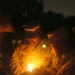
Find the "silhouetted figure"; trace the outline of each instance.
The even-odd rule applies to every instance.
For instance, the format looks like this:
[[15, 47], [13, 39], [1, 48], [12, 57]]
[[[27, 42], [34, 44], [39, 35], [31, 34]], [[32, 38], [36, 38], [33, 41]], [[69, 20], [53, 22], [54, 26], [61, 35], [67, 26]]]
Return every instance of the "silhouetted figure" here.
[[[54, 58], [53, 54], [50, 48], [50, 44], [48, 39], [46, 35], [45, 37], [42, 32], [41, 27], [40, 21], [36, 20], [31, 20], [29, 21], [24, 24], [25, 36], [25, 40], [22, 41], [16, 48], [13, 54], [10, 62], [10, 66], [12, 74], [15, 75], [13, 74], [22, 75], [20, 74], [24, 75], [29, 72], [27, 72], [28, 70], [27, 71], [28, 67], [28, 66], [30, 63], [35, 64], [34, 69], [36, 70], [34, 71], [31, 73], [30, 74], [30, 75], [34, 74], [32, 75], [39, 75], [39, 74], [41, 75], [45, 73], [46, 71], [44, 69], [48, 68], [53, 65], [52, 60], [52, 58]], [[57, 59], [56, 57], [55, 61]], [[41, 68], [42, 67], [44, 68]]]
[[75, 75], [75, 43], [74, 38], [71, 33], [72, 32], [67, 25], [63, 25], [59, 27], [52, 32], [49, 33], [48, 36], [49, 39], [51, 44], [52, 44], [52, 49], [59, 58], [59, 61], [57, 65], [55, 65], [55, 68], [57, 71], [56, 75]]

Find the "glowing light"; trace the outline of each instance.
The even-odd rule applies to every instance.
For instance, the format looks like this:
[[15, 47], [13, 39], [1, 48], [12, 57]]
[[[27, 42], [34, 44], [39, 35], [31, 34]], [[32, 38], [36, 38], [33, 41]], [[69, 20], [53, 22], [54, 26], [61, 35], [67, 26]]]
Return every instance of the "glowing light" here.
[[45, 48], [46, 48], [46, 44], [43, 44], [42, 47]]
[[28, 64], [28, 71], [32, 72], [32, 71], [34, 67], [32, 64]]

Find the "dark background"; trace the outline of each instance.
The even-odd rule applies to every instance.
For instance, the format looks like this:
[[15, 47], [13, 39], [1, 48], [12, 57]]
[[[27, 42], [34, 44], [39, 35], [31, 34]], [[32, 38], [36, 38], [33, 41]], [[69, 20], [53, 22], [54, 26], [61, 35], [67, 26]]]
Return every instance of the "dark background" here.
[[15, 31], [18, 33], [24, 33], [23, 24], [29, 20], [33, 19], [37, 19], [41, 21], [41, 25], [44, 32], [47, 33], [48, 33], [54, 30], [60, 26], [64, 24], [68, 24], [71, 28], [72, 27], [75, 25], [74, 21], [75, 23], [75, 19], [74, 12], [75, 12], [74, 8], [75, 4], [74, 6], [74, 0], [65, 0], [67, 1], [63, 0], [64, 1], [56, 0], [58, 1], [52, 0], [31, 0], [33, 1], [29, 0], [0, 0], [0, 11], [5, 14], [8, 15], [9, 18], [14, 27]]

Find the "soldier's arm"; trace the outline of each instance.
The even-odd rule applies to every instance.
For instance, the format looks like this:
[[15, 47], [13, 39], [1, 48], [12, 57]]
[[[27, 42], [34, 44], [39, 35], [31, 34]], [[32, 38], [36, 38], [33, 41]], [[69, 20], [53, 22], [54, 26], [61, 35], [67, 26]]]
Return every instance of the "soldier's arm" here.
[[20, 60], [19, 56], [20, 58], [20, 52], [22, 49], [22, 48], [18, 46], [15, 50], [10, 61], [10, 67], [12, 74], [21, 75], [24, 71], [25, 73], [25, 69], [23, 69], [22, 65], [21, 67], [22, 62], [21, 64]]

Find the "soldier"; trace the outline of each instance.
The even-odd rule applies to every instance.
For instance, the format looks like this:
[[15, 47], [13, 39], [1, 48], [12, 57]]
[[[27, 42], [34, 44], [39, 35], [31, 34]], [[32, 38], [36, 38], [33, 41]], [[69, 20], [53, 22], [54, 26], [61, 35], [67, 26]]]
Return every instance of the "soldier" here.
[[64, 25], [58, 28], [54, 31], [49, 33], [48, 35], [47, 33], [48, 39], [49, 39], [51, 44], [52, 44], [52, 48], [53, 50], [59, 58], [59, 61], [57, 65], [55, 65], [55, 67], [57, 71], [56, 75], [75, 75], [75, 46], [73, 45], [75, 45], [73, 37], [68, 27], [69, 26]]
[[36, 69], [35, 73], [34, 70], [31, 74], [30, 72], [30, 75], [34, 73], [35, 74], [36, 72], [36, 75], [38, 75], [38, 73], [41, 75], [43, 75], [44, 71], [43, 73], [43, 69], [47, 74], [46, 69], [47, 68], [51, 66], [52, 66], [52, 60], [51, 62], [52, 58], [51, 60], [52, 57], [50, 56], [53, 56], [52, 52], [50, 48], [50, 43], [47, 38], [47, 37], [41, 35], [43, 35], [41, 31], [41, 26], [39, 21], [35, 20], [32, 20], [30, 21], [25, 24], [24, 23], [25, 36], [25, 40], [22, 40], [24, 41], [20, 43], [15, 50], [13, 54], [10, 62], [10, 66], [12, 74], [13, 75], [25, 75], [28, 71], [27, 67], [29, 64], [33, 64], [35, 71]]

